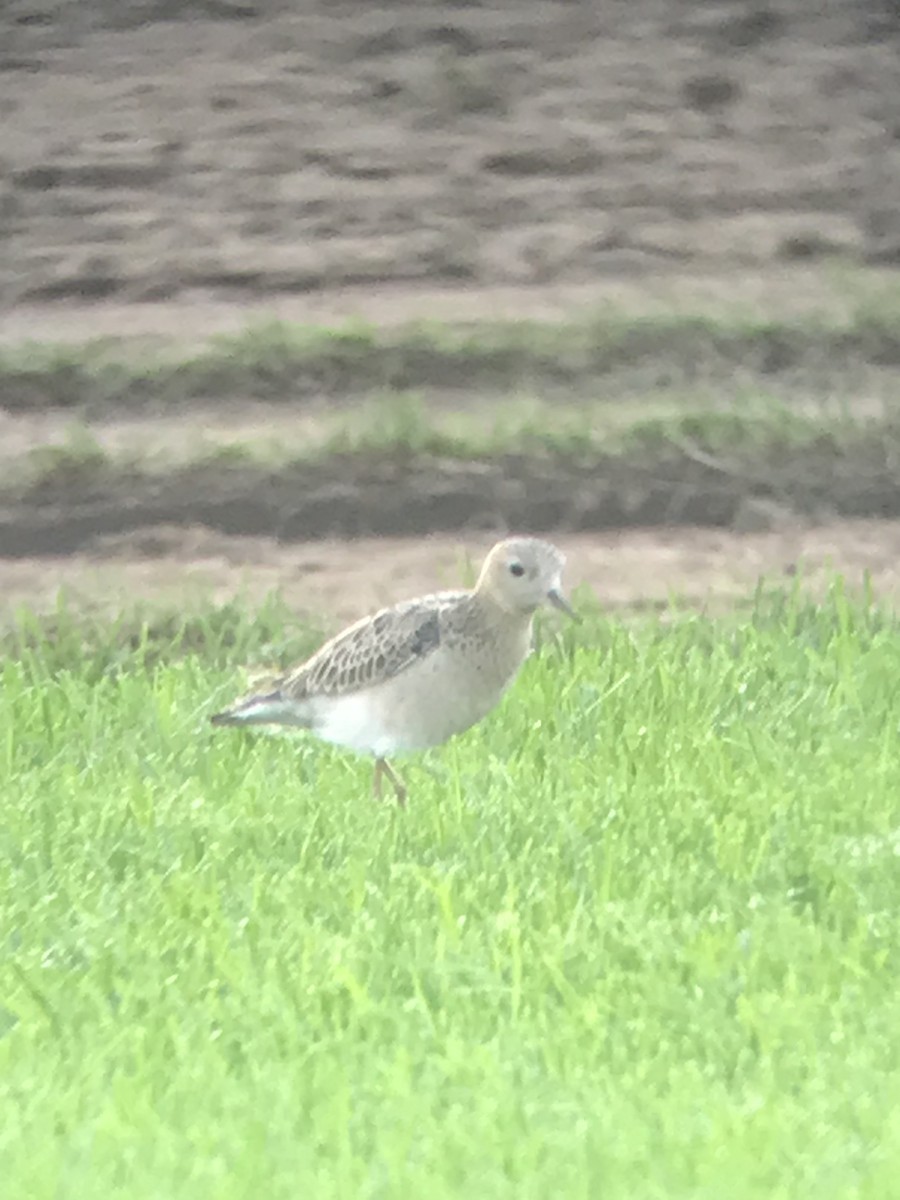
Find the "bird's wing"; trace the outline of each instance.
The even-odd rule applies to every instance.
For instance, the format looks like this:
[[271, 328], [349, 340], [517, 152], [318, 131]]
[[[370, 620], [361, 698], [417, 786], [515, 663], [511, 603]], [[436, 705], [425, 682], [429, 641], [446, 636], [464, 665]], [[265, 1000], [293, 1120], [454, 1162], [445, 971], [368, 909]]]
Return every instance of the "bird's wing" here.
[[297, 700], [317, 696], [336, 696], [360, 690], [391, 679], [436, 651], [441, 642], [441, 613], [448, 605], [458, 601], [465, 593], [442, 593], [387, 608], [356, 623], [327, 643], [307, 661], [278, 682], [278, 691], [284, 698]]

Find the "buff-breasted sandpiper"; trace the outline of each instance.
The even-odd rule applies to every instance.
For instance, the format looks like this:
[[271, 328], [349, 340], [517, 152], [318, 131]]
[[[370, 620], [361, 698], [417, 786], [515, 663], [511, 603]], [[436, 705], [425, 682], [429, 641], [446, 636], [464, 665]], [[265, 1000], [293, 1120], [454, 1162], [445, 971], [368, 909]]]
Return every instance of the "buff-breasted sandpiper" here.
[[551, 604], [574, 616], [560, 589], [564, 555], [547, 541], [517, 536], [498, 543], [488, 554], [474, 589], [436, 593], [402, 603], [360, 620], [329, 641], [302, 665], [275, 680], [267, 691], [249, 696], [212, 718], [212, 724], [238, 726], [270, 725], [306, 728], [325, 741], [375, 757], [374, 792], [380, 798], [383, 776], [391, 780], [399, 805], [405, 805], [406, 789], [387, 759], [395, 754], [436, 746], [471, 727], [496, 706], [530, 652], [532, 618], [540, 605]]

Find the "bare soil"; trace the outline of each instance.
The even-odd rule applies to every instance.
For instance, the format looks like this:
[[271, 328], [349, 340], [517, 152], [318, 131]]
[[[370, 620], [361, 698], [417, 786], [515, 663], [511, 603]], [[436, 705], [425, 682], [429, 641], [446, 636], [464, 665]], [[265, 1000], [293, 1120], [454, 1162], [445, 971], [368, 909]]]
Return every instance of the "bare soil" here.
[[[348, 621], [385, 604], [440, 587], [455, 587], [468, 580], [491, 539], [482, 536], [343, 540], [285, 545], [268, 538], [226, 537], [205, 529], [163, 528], [107, 541], [87, 555], [0, 560], [0, 582], [8, 615], [20, 605], [51, 612], [61, 588], [75, 608], [112, 613], [140, 602], [150, 607], [179, 607], [188, 610], [242, 596], [253, 605], [275, 591], [301, 616], [332, 624]], [[673, 597], [690, 607], [721, 608], [745, 601], [762, 575], [774, 584], [787, 583], [799, 573], [806, 587], [819, 592], [836, 571], [843, 573], [849, 590], [861, 590], [867, 572], [877, 596], [888, 601], [900, 601], [900, 522], [896, 521], [840, 522], [813, 528], [795, 527], [753, 535], [683, 527], [558, 537], [568, 556], [567, 585], [593, 597], [606, 609], [665, 608]]]
[[345, 287], [573, 284], [705, 265], [745, 269], [839, 253], [883, 262], [900, 254], [900, 52], [900, 20], [895, 0], [638, 0], [622, 5], [563, 0], [433, 0], [128, 0], [7, 0], [0, 13], [0, 209], [4, 250], [0, 263], [0, 294], [8, 305], [29, 302], [241, 298], [323, 292]]
[[[764, 312], [841, 308], [840, 288], [823, 288], [818, 261], [832, 257], [890, 267], [900, 261], [900, 16], [895, 0], [632, 0], [627, 5], [555, 0], [386, 0], [129, 0], [7, 0], [0, 16], [0, 341], [147, 335], [189, 340], [240, 327], [258, 312], [320, 323], [356, 314], [381, 324], [416, 317], [556, 316], [604, 298], [640, 310], [744, 304]], [[5, 602], [45, 605], [60, 584], [90, 603], [110, 604], [112, 597], [184, 600], [197, 589], [220, 597], [245, 584], [254, 596], [279, 585], [297, 607], [348, 616], [454, 575], [461, 536], [285, 545], [284, 536], [302, 537], [305, 517], [281, 535], [241, 537], [233, 519], [204, 529], [196, 495], [165, 493], [143, 513], [143, 531], [114, 518], [136, 507], [127, 487], [83, 510], [83, 530], [53, 546], [52, 529], [71, 532], [72, 508], [65, 494], [53, 498], [40, 533], [26, 507], [5, 515], [11, 559], [0, 562]], [[574, 570], [609, 605], [662, 600], [671, 588], [694, 599], [743, 594], [758, 574], [828, 560], [855, 575], [867, 567], [893, 595], [900, 528], [895, 522], [775, 524], [767, 533], [681, 528], [566, 535]], [[381, 510], [386, 534], [407, 530], [410, 510], [428, 527], [428, 491], [407, 490], [392, 529], [386, 491], [346, 478], [343, 492], [318, 497], [327, 512], [355, 493], [358, 511]], [[528, 481], [538, 525], [553, 529], [568, 480]], [[52, 441], [70, 418], [48, 410], [29, 428], [0, 426], [0, 438]], [[492, 530], [463, 536], [474, 552]], [[671, 519], [695, 519], [684, 506]]]

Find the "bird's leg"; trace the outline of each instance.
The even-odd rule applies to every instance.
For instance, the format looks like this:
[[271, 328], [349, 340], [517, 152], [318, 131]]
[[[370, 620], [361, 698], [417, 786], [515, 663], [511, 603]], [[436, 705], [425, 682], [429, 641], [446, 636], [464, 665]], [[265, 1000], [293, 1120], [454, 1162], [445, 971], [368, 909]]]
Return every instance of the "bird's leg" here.
[[398, 806], [402, 808], [406, 807], [407, 793], [407, 789], [397, 774], [386, 760], [380, 760], [383, 773], [388, 777], [394, 788]]
[[382, 782], [386, 775], [394, 789], [398, 806], [406, 807], [407, 790], [397, 774], [386, 760], [382, 758], [376, 758], [373, 777], [373, 795], [375, 799], [380, 801], [382, 797]]

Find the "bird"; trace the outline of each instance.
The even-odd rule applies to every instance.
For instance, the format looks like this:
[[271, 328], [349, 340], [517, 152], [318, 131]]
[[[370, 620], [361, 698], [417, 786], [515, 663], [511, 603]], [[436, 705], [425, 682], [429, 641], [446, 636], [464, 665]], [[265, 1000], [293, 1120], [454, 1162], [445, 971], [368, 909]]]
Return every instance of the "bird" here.
[[398, 806], [406, 807], [408, 789], [389, 761], [393, 756], [440, 745], [478, 723], [497, 705], [531, 651], [533, 614], [543, 605], [555, 606], [576, 621], [580, 620], [561, 590], [565, 555], [552, 543], [531, 537], [511, 537], [496, 543], [487, 555], [473, 589], [434, 593], [389, 606], [350, 625], [297, 667], [272, 680], [264, 691], [251, 694], [210, 718], [214, 726], [276, 726], [306, 729], [322, 740], [374, 758], [373, 795], [380, 800], [385, 777], [393, 787]]

